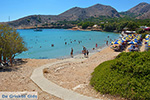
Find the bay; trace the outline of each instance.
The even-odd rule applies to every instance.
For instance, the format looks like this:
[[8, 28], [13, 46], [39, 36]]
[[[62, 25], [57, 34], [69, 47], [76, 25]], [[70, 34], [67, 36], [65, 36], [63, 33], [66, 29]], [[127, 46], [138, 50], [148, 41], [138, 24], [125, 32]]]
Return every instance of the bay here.
[[[107, 32], [86, 31], [77, 31], [62, 29], [43, 29], [43, 31], [35, 31], [32, 29], [21, 29], [16, 31], [19, 32], [20, 36], [23, 37], [24, 40], [26, 44], [25, 46], [28, 48], [28, 51], [22, 53], [16, 56], [16, 58], [23, 58], [40, 59], [44, 59], [61, 58], [70, 57], [71, 48], [73, 48], [74, 52], [74, 55], [81, 54], [82, 52], [83, 46], [84, 46], [91, 52], [95, 52], [97, 51], [92, 49], [95, 48], [96, 43], [98, 44], [98, 48], [102, 48], [106, 47], [106, 41], [114, 40], [119, 38], [119, 34], [115, 33]], [[54, 46], [52, 47], [51, 45], [53, 44]]]

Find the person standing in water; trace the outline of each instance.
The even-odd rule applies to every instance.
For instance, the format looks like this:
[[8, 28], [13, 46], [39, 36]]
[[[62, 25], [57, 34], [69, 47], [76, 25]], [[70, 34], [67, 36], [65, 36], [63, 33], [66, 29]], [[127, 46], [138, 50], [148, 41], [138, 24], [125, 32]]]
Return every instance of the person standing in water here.
[[97, 44], [96, 42], [96, 49], [98, 45]]
[[88, 49], [86, 52], [87, 54], [87, 59], [89, 54], [89, 53]]
[[73, 59], [73, 48], [71, 48], [71, 56]]
[[108, 41], [106, 41], [106, 45], [108, 46]]
[[84, 55], [85, 58], [86, 56], [86, 49], [83, 45], [83, 49], [82, 52]]

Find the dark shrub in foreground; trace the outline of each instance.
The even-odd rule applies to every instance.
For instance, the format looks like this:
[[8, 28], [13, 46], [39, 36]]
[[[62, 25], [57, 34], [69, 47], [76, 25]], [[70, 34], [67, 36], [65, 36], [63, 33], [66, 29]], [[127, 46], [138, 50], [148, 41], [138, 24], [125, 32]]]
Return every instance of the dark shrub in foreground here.
[[92, 74], [92, 76], [90, 84], [98, 91], [104, 94], [119, 95], [126, 98], [130, 99], [143, 100], [150, 100], [150, 51], [146, 51], [148, 52], [136, 52], [122, 53], [117, 56], [116, 59], [104, 62], [97, 67]]

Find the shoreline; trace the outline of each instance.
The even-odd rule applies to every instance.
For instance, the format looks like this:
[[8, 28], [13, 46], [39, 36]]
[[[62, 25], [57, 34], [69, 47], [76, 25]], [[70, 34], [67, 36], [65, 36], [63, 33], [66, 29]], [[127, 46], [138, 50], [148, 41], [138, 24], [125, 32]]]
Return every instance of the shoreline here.
[[[101, 30], [97, 29], [99, 30], [95, 29], [97, 30], [91, 29], [79, 29], [65, 28], [58, 28], [44, 27], [39, 27], [37, 28], [44, 29], [63, 29], [75, 31], [90, 31], [103, 32], [111, 32], [121, 34], [118, 32], [113, 32], [116, 30], [112, 31], [105, 31]], [[25, 27], [21, 28], [15, 28], [16, 30], [19, 29], [18, 30], [31, 29], [36, 29], [36, 27]]]
[[[96, 48], [94, 50], [92, 49], [93, 48], [89, 49], [89, 57], [90, 57], [95, 54], [103, 50], [108, 47], [110, 47], [106, 45], [104, 46], [103, 46]], [[76, 58], [74, 59], [81, 58], [85, 58], [83, 53], [78, 53], [74, 54], [73, 58]], [[57, 60], [61, 59], [59, 60], [68, 59], [72, 58], [70, 55], [65, 55], [67, 56], [63, 56], [58, 58], [53, 58], [55, 59], [59, 59]]]

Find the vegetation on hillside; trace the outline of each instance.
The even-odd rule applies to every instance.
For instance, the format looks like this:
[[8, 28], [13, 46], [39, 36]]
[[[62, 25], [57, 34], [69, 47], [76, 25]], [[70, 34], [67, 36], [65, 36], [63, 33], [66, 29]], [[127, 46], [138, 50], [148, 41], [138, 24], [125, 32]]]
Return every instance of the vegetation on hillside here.
[[126, 53], [124, 52], [120, 54], [113, 60], [107, 61], [101, 64], [96, 68], [92, 74], [92, 77], [90, 83], [96, 90], [104, 94], [118, 95], [129, 99], [138, 100], [149, 100], [150, 98], [150, 57], [150, 51], [145, 51], [147, 52], [132, 52]]
[[65, 21], [67, 20], [62, 21], [58, 21], [57, 24], [60, 25], [70, 25], [74, 26], [79, 25], [77, 26], [82, 26], [83, 29], [86, 29], [89, 25], [91, 28], [91, 26], [96, 24], [96, 25], [100, 26], [100, 28], [104, 31], [114, 31], [114, 30], [118, 31], [118, 32], [123, 30], [124, 27], [125, 29], [125, 27], [129, 29], [130, 30], [136, 30], [141, 26], [150, 26], [150, 19], [138, 19], [132, 18], [128, 16], [117, 18], [108, 17], [104, 16], [101, 16], [97, 17], [92, 17], [87, 19], [81, 20], [83, 19], [79, 19], [76, 21]]
[[5, 62], [9, 60], [12, 64], [12, 59], [17, 55], [15, 54], [19, 54], [22, 53], [22, 52], [27, 50], [27, 47], [26, 49], [25, 44], [22, 38], [23, 37], [20, 37], [19, 33], [15, 30], [8, 26], [4, 25], [0, 25], [0, 62], [4, 61], [2, 62]]

